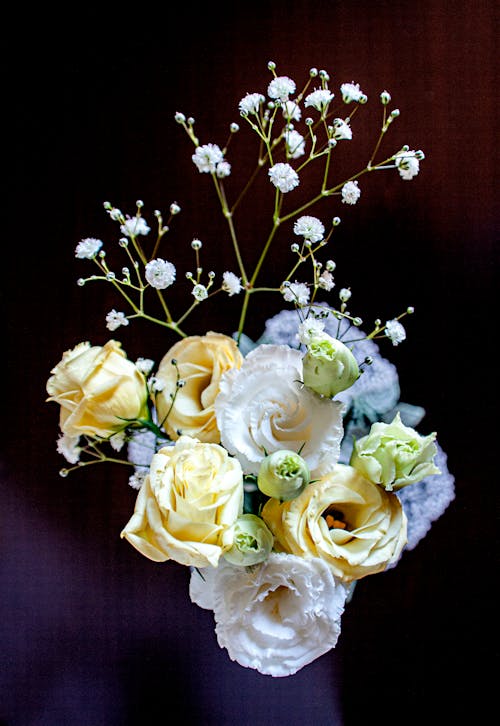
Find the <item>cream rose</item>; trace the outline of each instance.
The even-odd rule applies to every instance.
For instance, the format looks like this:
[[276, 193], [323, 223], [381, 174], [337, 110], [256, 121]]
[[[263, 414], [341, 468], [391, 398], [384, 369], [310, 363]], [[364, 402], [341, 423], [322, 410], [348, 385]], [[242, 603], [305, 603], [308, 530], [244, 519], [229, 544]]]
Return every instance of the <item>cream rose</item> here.
[[291, 675], [334, 647], [338, 639], [347, 591], [344, 585], [336, 581], [328, 565], [318, 558], [308, 559], [280, 553], [271, 553], [265, 562], [252, 568], [238, 567], [222, 561], [217, 569], [205, 570], [201, 574], [195, 571], [191, 573], [190, 592], [191, 600], [202, 608], [213, 609], [218, 643], [222, 648], [226, 648], [231, 659], [243, 666], [254, 669], [265, 675], [280, 677]]
[[147, 418], [148, 414], [147, 403], [148, 395], [145, 377], [132, 362], [128, 360], [118, 341], [110, 340], [103, 347], [92, 346], [87, 342], [81, 343], [71, 350], [65, 352], [62, 359], [52, 371], [46, 386], [49, 400], [60, 404], [60, 428], [65, 435], [72, 437], [86, 435], [107, 438], [125, 428], [128, 420]]
[[301, 383], [302, 367], [302, 353], [284, 345], [260, 345], [248, 354], [239, 370], [231, 369], [221, 379], [220, 392], [215, 402], [217, 421], [221, 434], [221, 443], [228, 451], [239, 459], [245, 473], [258, 474], [261, 462], [265, 456], [284, 449], [299, 452], [307, 464], [313, 477], [331, 471], [338, 459], [343, 431], [342, 414], [343, 404], [317, 395]]
[[136, 502], [134, 514], [121, 533], [121, 537], [127, 539], [137, 550], [150, 559], [159, 562], [171, 559], [181, 564], [196, 567], [216, 566], [222, 554], [233, 545], [234, 523], [242, 512], [243, 502], [243, 479], [240, 464], [219, 445], [200, 442], [188, 436], [181, 436], [175, 445], [165, 447], [152, 457], [149, 475], [140, 489]]
[[[214, 411], [214, 403], [219, 391], [220, 379], [224, 372], [241, 365], [243, 358], [234, 340], [227, 336], [210, 331], [204, 336], [192, 336], [181, 340], [173, 346], [163, 358], [156, 376], [164, 388], [155, 396], [158, 419], [171, 439], [176, 440], [182, 434], [193, 436], [204, 442], [220, 443], [220, 435]], [[183, 382], [181, 388], [177, 384], [179, 380]]]
[[366, 479], [350, 466], [338, 464], [332, 472], [316, 482], [311, 484], [296, 498], [282, 504], [277, 499], [268, 499], [262, 511], [262, 515], [275, 537], [275, 548], [303, 557], [319, 557], [330, 566], [334, 574], [346, 583], [384, 570], [398, 559], [406, 542], [407, 521], [398, 497]]

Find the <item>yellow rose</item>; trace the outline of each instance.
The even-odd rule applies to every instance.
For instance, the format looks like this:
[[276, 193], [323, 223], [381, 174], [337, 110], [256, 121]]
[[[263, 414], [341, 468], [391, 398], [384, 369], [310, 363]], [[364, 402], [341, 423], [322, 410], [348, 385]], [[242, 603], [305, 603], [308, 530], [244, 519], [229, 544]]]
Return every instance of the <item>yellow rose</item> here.
[[76, 437], [83, 435], [96, 436], [106, 438], [125, 428], [128, 423], [123, 419], [135, 419], [148, 417], [147, 404], [148, 395], [146, 381], [143, 375], [132, 362], [128, 360], [118, 341], [110, 340], [103, 347], [92, 346], [87, 341], [64, 353], [62, 359], [51, 372], [46, 388], [49, 395], [48, 401], [54, 401], [60, 404], [60, 428], [65, 435]]
[[400, 502], [396, 495], [367, 480], [352, 467], [338, 464], [333, 471], [309, 486], [296, 498], [282, 503], [275, 499], [268, 499], [262, 511], [262, 515], [275, 537], [275, 548], [281, 547], [283, 551], [299, 556], [319, 557], [329, 564], [334, 574], [346, 583], [383, 570], [398, 559], [406, 542], [407, 521]]
[[228, 455], [227, 451], [217, 444], [203, 443], [187, 436], [181, 436], [175, 445], [162, 448], [152, 459], [149, 474], [139, 492], [133, 516], [121, 533], [137, 550], [150, 559], [159, 562], [171, 559], [181, 564], [196, 567], [217, 566], [219, 559], [233, 544], [235, 522], [242, 512], [243, 504], [243, 474], [239, 462]]
[[[164, 387], [156, 396], [155, 401], [159, 422], [164, 428], [171, 439], [175, 440], [182, 434], [194, 437], [203, 442], [220, 443], [220, 435], [214, 410], [214, 403], [218, 393], [221, 376], [226, 371], [235, 367], [240, 368], [243, 358], [233, 338], [209, 331], [205, 336], [192, 336], [181, 340], [173, 346], [163, 358], [158, 369], [157, 378]], [[182, 381], [182, 387], [177, 386], [178, 380]]]

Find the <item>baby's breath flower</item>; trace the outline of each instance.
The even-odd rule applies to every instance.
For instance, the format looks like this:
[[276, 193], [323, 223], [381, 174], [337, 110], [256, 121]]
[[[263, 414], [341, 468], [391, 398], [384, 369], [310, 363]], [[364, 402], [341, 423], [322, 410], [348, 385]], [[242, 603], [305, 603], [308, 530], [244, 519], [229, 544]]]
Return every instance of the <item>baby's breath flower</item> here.
[[314, 216], [304, 215], [299, 218], [295, 221], [293, 230], [296, 235], [305, 237], [303, 238], [312, 242], [317, 242], [323, 239], [324, 231], [325, 231], [324, 226], [320, 220]]
[[200, 284], [196, 284], [193, 288], [192, 293], [196, 300], [200, 302], [204, 300], [208, 297], [208, 293], [207, 289], [204, 285]]
[[239, 293], [243, 289], [241, 283], [241, 278], [237, 277], [233, 272], [227, 271], [223, 273], [223, 278], [222, 289], [230, 295], [228, 296], [232, 296]]
[[170, 206], [170, 212], [172, 215], [176, 215], [177, 214], [181, 211], [181, 207], [175, 202], [173, 202]]
[[284, 117], [289, 121], [299, 121], [301, 117], [301, 110], [298, 104], [293, 101], [289, 100], [282, 103], [282, 112]]
[[231, 165], [226, 161], [222, 161], [217, 164], [216, 169], [216, 174], [218, 178], [224, 178], [230, 175], [231, 171]]
[[192, 157], [193, 161], [197, 167], [200, 173], [212, 173], [216, 171], [217, 165], [219, 162], [223, 161], [223, 153], [219, 146], [212, 143], [210, 143], [198, 147]]
[[134, 362], [139, 371], [143, 373], [144, 375], [148, 375], [151, 371], [154, 365], [154, 360], [140, 357]]
[[386, 322], [385, 330], [385, 334], [391, 341], [395, 347], [406, 339], [406, 332], [404, 326], [397, 320], [394, 319]]
[[75, 256], [80, 259], [93, 259], [97, 254], [102, 247], [103, 243], [100, 239], [92, 238], [85, 238], [80, 241], [77, 245], [75, 249]]
[[269, 84], [267, 91], [270, 98], [279, 100], [284, 102], [288, 100], [288, 96], [294, 93], [296, 88], [295, 82], [287, 76], [275, 77]]
[[343, 100], [347, 104], [353, 102], [359, 102], [364, 95], [357, 83], [352, 82], [350, 83], [343, 83], [340, 88]]
[[262, 94], [256, 93], [250, 93], [240, 100], [239, 105], [239, 110], [241, 115], [245, 116], [253, 114], [258, 114], [261, 104], [265, 102], [265, 98]]
[[131, 487], [136, 490], [140, 489], [146, 478], [147, 474], [147, 469], [143, 470], [136, 470], [129, 478], [128, 482]]
[[337, 140], [341, 140], [345, 139], [350, 140], [352, 139], [352, 130], [347, 122], [340, 118], [336, 118], [333, 123], [334, 129], [333, 138]]
[[352, 294], [349, 288], [342, 288], [339, 292], [339, 297], [342, 302], [347, 302], [350, 298]]
[[114, 331], [121, 326], [129, 326], [129, 321], [123, 312], [119, 312], [113, 309], [106, 315], [106, 326], [110, 331]]
[[81, 449], [78, 445], [79, 441], [79, 436], [71, 436], [64, 434], [59, 436], [57, 443], [57, 450], [59, 454], [63, 455], [66, 460], [71, 464], [75, 464], [79, 461]]
[[316, 89], [316, 90], [307, 95], [305, 99], [304, 106], [307, 107], [312, 107], [321, 112], [325, 111], [330, 103], [334, 97], [334, 94], [328, 89]]
[[282, 286], [281, 291], [285, 300], [284, 301], [297, 303], [300, 305], [304, 305], [308, 303], [310, 295], [309, 287], [306, 284], [295, 281], [294, 283], [290, 283]]
[[406, 180], [410, 180], [419, 173], [419, 159], [416, 151], [407, 151], [405, 152], [399, 152], [395, 157], [396, 166], [402, 179]]
[[172, 285], [176, 277], [176, 269], [173, 264], [160, 258], [149, 261], [145, 268], [145, 276], [148, 283], [153, 287], [157, 289], [164, 289]]
[[129, 237], [141, 235], [146, 235], [149, 233], [150, 229], [145, 220], [142, 216], [136, 216], [131, 218], [127, 217], [125, 223], [121, 225], [120, 229], [123, 234]]
[[123, 447], [126, 441], [126, 435], [124, 431], [115, 434], [109, 438], [109, 442], [111, 446], [115, 451], [119, 452]]
[[335, 285], [333, 275], [326, 269], [321, 275], [318, 280], [318, 284], [320, 288], [328, 292], [332, 290]]
[[293, 159], [299, 158], [300, 156], [304, 155], [305, 151], [305, 141], [303, 136], [297, 131], [292, 129], [285, 132], [285, 141], [288, 153]]
[[385, 90], [380, 94], [380, 99], [382, 104], [384, 105], [388, 105], [389, 104], [391, 100], [391, 96], [389, 92]]
[[299, 183], [299, 179], [298, 175], [292, 167], [288, 164], [279, 162], [270, 168], [268, 173], [271, 181], [275, 187], [277, 187], [281, 192], [285, 193], [294, 189]]
[[348, 181], [342, 188], [342, 201], [347, 204], [354, 205], [358, 200], [360, 196], [361, 192], [358, 185], [358, 181]]
[[164, 380], [159, 377], [155, 376], [150, 376], [147, 382], [148, 387], [150, 391], [155, 392], [160, 392], [164, 389], [166, 384]]
[[308, 345], [324, 331], [325, 324], [322, 320], [310, 316], [298, 325], [298, 334], [299, 342], [305, 345]]
[[328, 260], [325, 265], [326, 269], [330, 272], [333, 272], [336, 268], [336, 263], [332, 260]]

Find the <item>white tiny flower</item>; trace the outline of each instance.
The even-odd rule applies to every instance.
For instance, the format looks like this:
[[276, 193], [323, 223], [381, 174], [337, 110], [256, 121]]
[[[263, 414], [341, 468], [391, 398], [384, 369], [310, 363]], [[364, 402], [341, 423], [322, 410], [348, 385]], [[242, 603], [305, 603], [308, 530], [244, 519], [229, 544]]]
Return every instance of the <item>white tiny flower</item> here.
[[218, 178], [224, 178], [229, 176], [231, 172], [231, 165], [226, 161], [222, 161], [217, 164], [216, 169], [216, 174]]
[[150, 359], [140, 357], [134, 362], [139, 371], [143, 373], [144, 375], [148, 375], [151, 371], [154, 365], [154, 361]]
[[287, 76], [284, 76], [275, 78], [269, 83], [267, 91], [270, 98], [279, 100], [284, 102], [288, 100], [288, 96], [294, 93], [296, 88], [295, 82]]
[[294, 225], [294, 233], [299, 236], [303, 236], [306, 241], [317, 242], [323, 239], [325, 229], [324, 226], [320, 220], [314, 216], [304, 215], [297, 219]]
[[257, 93], [250, 93], [240, 100], [239, 104], [239, 108], [240, 114], [244, 116], [254, 114], [258, 114], [261, 105], [265, 100], [264, 95]]
[[326, 89], [317, 89], [306, 96], [304, 103], [305, 107], [312, 107], [321, 112], [325, 111], [331, 101], [334, 97], [334, 95], [330, 90]]
[[304, 305], [308, 303], [310, 295], [309, 287], [305, 283], [295, 282], [287, 285], [283, 285], [281, 289], [285, 301], [296, 303], [300, 305]]
[[115, 451], [119, 452], [123, 447], [126, 441], [126, 436], [124, 431], [115, 434], [109, 438], [109, 442], [111, 446]]
[[243, 289], [241, 283], [241, 278], [237, 277], [233, 272], [227, 271], [223, 273], [223, 278], [222, 289], [227, 292], [231, 296], [237, 294]]
[[71, 464], [75, 464], [79, 461], [81, 449], [78, 445], [79, 441], [79, 436], [69, 436], [65, 434], [60, 436], [57, 441], [57, 450], [59, 454], [63, 455], [66, 460]]
[[288, 153], [293, 159], [299, 158], [300, 156], [304, 155], [305, 151], [305, 141], [303, 136], [298, 132], [294, 130], [287, 130], [285, 133], [285, 141]]
[[85, 238], [80, 241], [77, 245], [75, 249], [75, 256], [80, 259], [90, 259], [94, 258], [102, 247], [103, 243], [100, 239], [92, 238]]
[[339, 292], [339, 297], [342, 302], [347, 302], [350, 298], [352, 294], [349, 288], [342, 288]]
[[394, 319], [386, 322], [385, 330], [385, 334], [391, 341], [395, 347], [406, 339], [406, 332], [404, 326], [397, 320]]
[[324, 330], [325, 324], [322, 320], [314, 317], [309, 317], [299, 324], [298, 333], [299, 342], [305, 345], [308, 345], [321, 336]]
[[148, 380], [147, 384], [150, 391], [155, 392], [160, 392], [164, 390], [165, 386], [165, 382], [160, 378], [156, 376], [151, 376]]
[[341, 140], [345, 139], [350, 140], [352, 139], [352, 130], [349, 124], [341, 118], [336, 118], [333, 123], [334, 129], [333, 138], [337, 140]]
[[204, 285], [200, 284], [196, 284], [193, 288], [192, 293], [196, 300], [200, 302], [204, 300], [208, 297], [208, 293], [207, 289]]
[[181, 211], [181, 207], [175, 202], [173, 202], [170, 206], [170, 212], [172, 215], [176, 215], [177, 214]]
[[410, 180], [419, 173], [419, 161], [415, 151], [407, 151], [405, 152], [400, 152], [396, 155], [395, 160], [396, 166], [402, 179], [406, 180]]
[[284, 117], [289, 121], [299, 121], [301, 117], [301, 110], [299, 106], [296, 102], [288, 100], [282, 104], [282, 112]]
[[321, 275], [318, 280], [319, 287], [327, 291], [331, 291], [335, 285], [333, 275], [326, 269]]
[[364, 95], [359, 86], [359, 84], [353, 82], [351, 83], [345, 83], [341, 85], [341, 92], [343, 100], [346, 104], [353, 102], [358, 102]]
[[157, 289], [164, 289], [172, 285], [176, 277], [176, 269], [173, 264], [160, 258], [149, 261], [145, 268], [145, 274], [147, 282], [153, 287]]
[[143, 217], [139, 216], [136, 216], [132, 218], [128, 217], [123, 225], [121, 225], [120, 229], [123, 234], [129, 237], [141, 235], [146, 235], [149, 233], [150, 229]]
[[298, 175], [290, 165], [285, 163], [279, 162], [269, 169], [269, 177], [274, 186], [284, 193], [288, 192], [295, 188], [299, 183], [299, 179]]
[[115, 331], [121, 326], [129, 326], [129, 321], [123, 312], [119, 312], [113, 309], [106, 315], [106, 327], [111, 331]]
[[216, 171], [217, 165], [219, 162], [223, 161], [223, 153], [219, 146], [209, 143], [198, 147], [192, 157], [193, 161], [197, 167], [200, 173], [212, 173]]
[[354, 205], [358, 200], [360, 196], [361, 192], [358, 185], [358, 181], [348, 181], [342, 188], [342, 202], [347, 204]]
[[128, 482], [131, 487], [136, 490], [140, 489], [145, 480], [147, 475], [147, 469], [141, 470], [137, 469], [129, 478]]

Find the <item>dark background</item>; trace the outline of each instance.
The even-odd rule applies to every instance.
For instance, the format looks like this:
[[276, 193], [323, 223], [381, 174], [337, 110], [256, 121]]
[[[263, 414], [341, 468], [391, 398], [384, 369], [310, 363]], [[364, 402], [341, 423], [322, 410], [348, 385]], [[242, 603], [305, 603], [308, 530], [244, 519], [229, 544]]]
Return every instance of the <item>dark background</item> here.
[[[115, 12], [71, 7], [71, 12], [17, 11], [3, 33], [3, 193], [2, 292], [5, 348], [0, 565], [0, 721], [3, 726], [108, 726], [177, 721], [186, 724], [325, 724], [474, 722], [483, 723], [492, 695], [490, 678], [497, 656], [493, 587], [497, 571], [497, 483], [492, 460], [498, 434], [493, 424], [498, 362], [492, 344], [497, 327], [493, 291], [497, 261], [497, 3], [484, 1], [278, 2], [187, 5], [152, 11], [145, 5]], [[74, 259], [74, 246], [83, 237], [114, 238], [115, 229], [101, 206], [106, 199], [133, 215], [135, 199], [145, 200], [145, 217], [177, 200], [182, 208], [171, 236], [172, 256], [191, 267], [190, 239], [204, 239], [205, 269], [231, 262], [209, 179], [198, 175], [190, 160], [192, 145], [172, 117], [177, 110], [194, 116], [201, 140], [224, 144], [229, 123], [237, 120], [237, 103], [246, 92], [266, 90], [269, 59], [300, 84], [311, 66], [328, 70], [334, 91], [345, 81], [356, 80], [370, 97], [351, 147], [361, 153], [378, 122], [380, 90], [388, 89], [401, 113], [385, 144], [391, 150], [404, 142], [427, 153], [417, 179], [404, 183], [395, 172], [363, 180], [361, 201], [351, 209], [337, 203], [327, 213], [343, 217], [334, 243], [338, 285], [352, 285], [359, 315], [387, 317], [410, 303], [418, 311], [408, 322], [408, 339], [401, 347], [382, 350], [399, 368], [403, 399], [427, 409], [421, 432], [437, 431], [456, 482], [456, 498], [425, 539], [393, 570], [361, 582], [345, 614], [338, 647], [289, 679], [273, 679], [233, 664], [216, 643], [212, 615], [189, 603], [187, 568], [149, 562], [118, 537], [136, 501], [122, 469], [106, 465], [60, 478], [57, 471], [65, 463], [55, 450], [58, 411], [44, 402], [47, 376], [64, 351], [84, 339], [102, 345], [109, 337], [103, 315], [118, 303], [106, 286], [75, 286], [90, 264]], [[174, 340], [143, 322], [116, 331], [131, 359], [141, 354], [158, 360]], [[216, 304], [192, 321], [192, 334], [235, 324], [226, 308]], [[281, 307], [272, 299], [254, 307], [248, 333], [258, 337], [267, 316]], [[262, 228], [259, 201], [243, 237], [249, 256]], [[242, 133], [229, 154], [234, 165], [245, 158]]]

